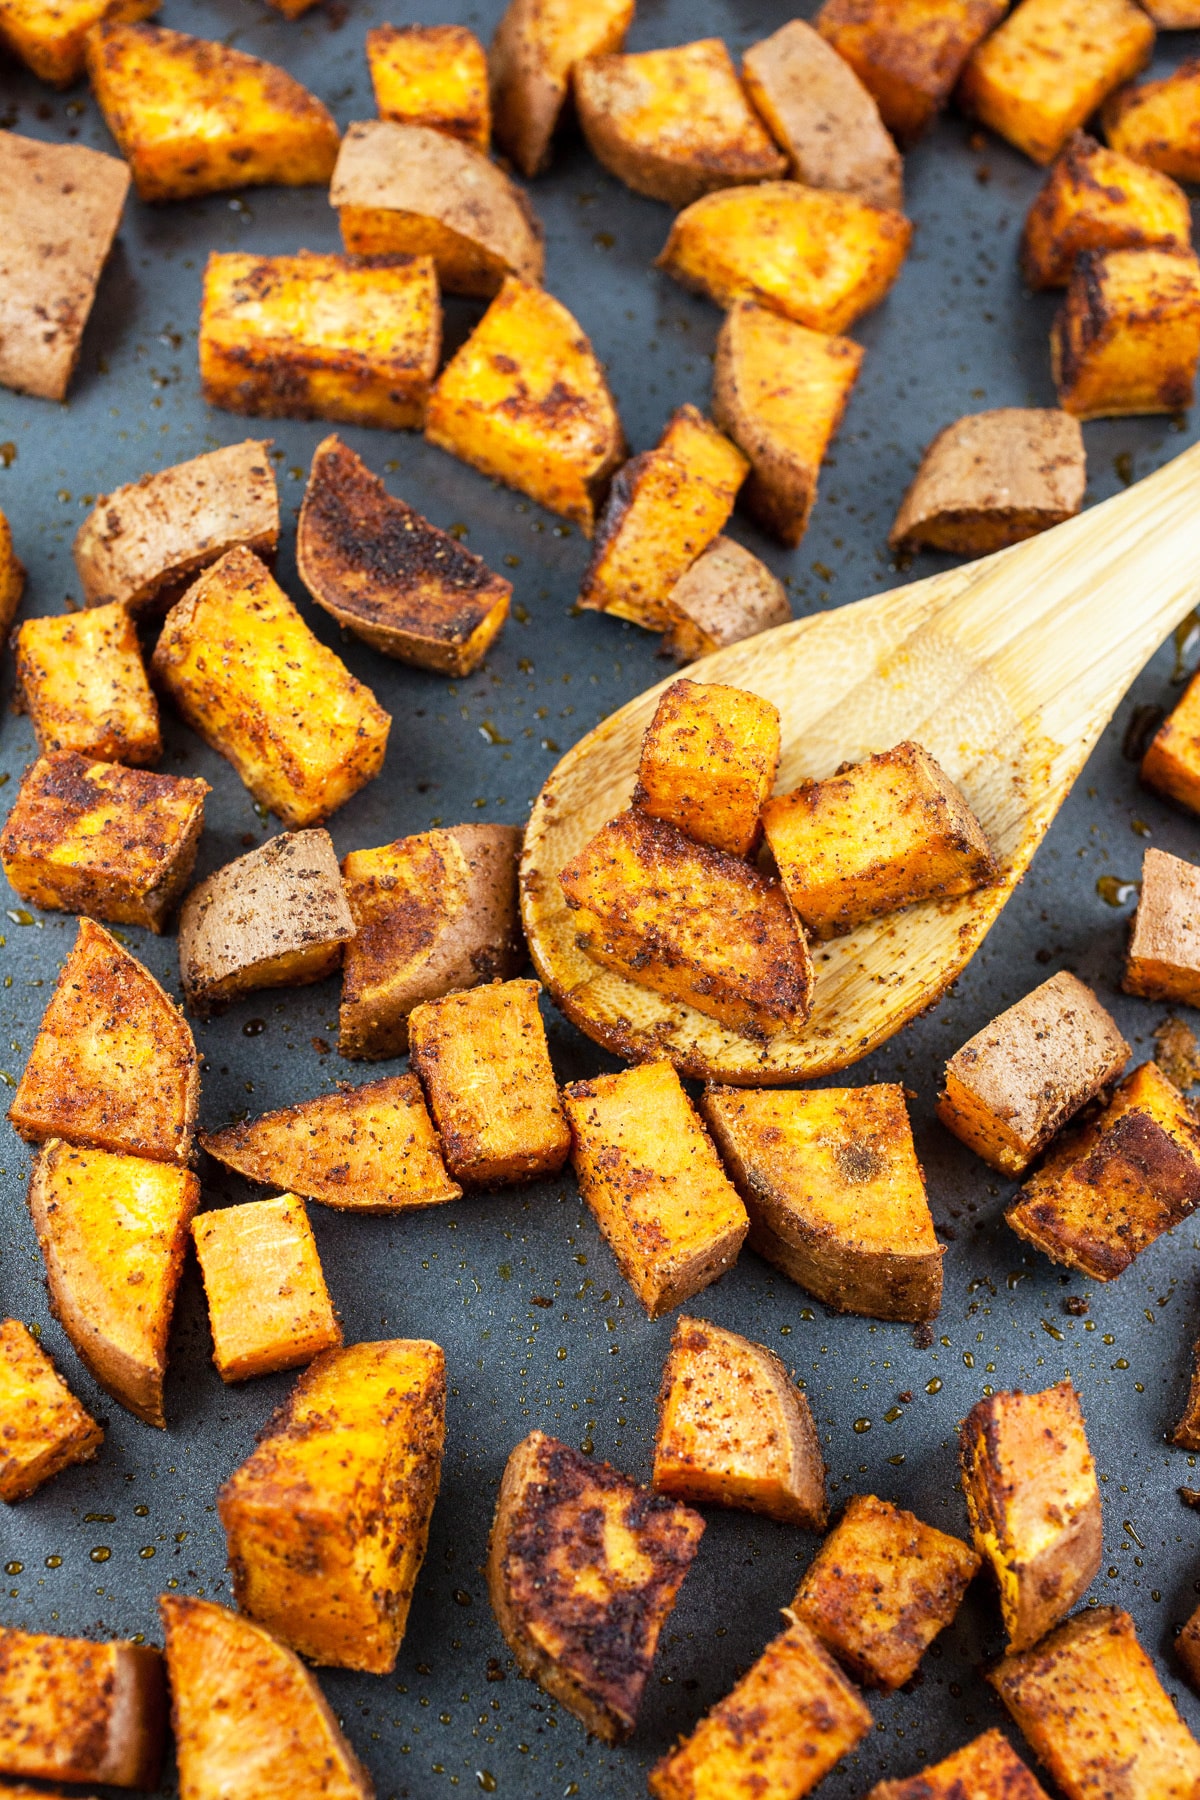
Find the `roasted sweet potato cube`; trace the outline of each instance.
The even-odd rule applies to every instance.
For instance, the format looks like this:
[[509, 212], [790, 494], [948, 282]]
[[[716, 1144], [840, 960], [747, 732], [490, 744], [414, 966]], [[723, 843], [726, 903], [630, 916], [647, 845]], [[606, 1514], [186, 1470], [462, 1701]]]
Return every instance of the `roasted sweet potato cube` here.
[[[1196, 1340], [1192, 1352], [1192, 1371], [1187, 1399], [1182, 1417], [1170, 1436], [1172, 1442], [1193, 1452], [1200, 1451], [1200, 1340]], [[1200, 1643], [1196, 1646], [1200, 1652]]]
[[30, 715], [41, 754], [70, 749], [93, 759], [142, 765], [155, 763], [163, 753], [157, 705], [149, 685], [135, 627], [128, 609], [118, 603], [83, 612], [44, 616], [24, 621], [16, 633], [16, 678], [20, 703]]
[[807, 1398], [792, 1382], [782, 1361], [767, 1348], [704, 1320], [682, 1316], [676, 1321], [660, 1387], [652, 1482], [655, 1492], [698, 1505], [711, 1504], [747, 1510], [812, 1529], [822, 1529], [826, 1519], [825, 1470], [818, 1433]]
[[716, 1152], [671, 1063], [655, 1061], [566, 1086], [563, 1098], [572, 1133], [572, 1160], [582, 1193], [624, 1274], [651, 1318], [660, 1316], [707, 1287], [735, 1262], [749, 1224], [744, 1206], [723, 1171]]
[[662, 650], [684, 664], [791, 619], [791, 607], [782, 584], [758, 558], [735, 541], [719, 535], [672, 588], [667, 600], [672, 622], [662, 639]]
[[149, 1646], [123, 1641], [100, 1643], [80, 1638], [35, 1634], [0, 1626], [0, 1768], [9, 1775], [55, 1781], [103, 1783], [121, 1787], [157, 1788], [166, 1730], [167, 1701], [161, 1652]]
[[1200, 24], [1200, 4], [1195, 0], [1150, 0], [1145, 9], [1159, 29], [1177, 30], [1194, 28]]
[[157, 611], [174, 603], [194, 577], [235, 546], [245, 546], [269, 564], [274, 559], [279, 537], [279, 504], [275, 478], [267, 453], [270, 441], [247, 440], [148, 475], [103, 497], [75, 534], [74, 557], [87, 607], [122, 602], [137, 614]]
[[1021, 1189], [1005, 1216], [1012, 1229], [1050, 1258], [1104, 1282], [1115, 1278], [1150, 1244], [1189, 1215], [1200, 1202], [1200, 1129], [1185, 1099], [1152, 1061], [1142, 1065], [1118, 1085], [1106, 1109], [1093, 1121], [1066, 1134], [1051, 1151], [1042, 1166]]
[[343, 242], [348, 252], [365, 255], [400, 253], [432, 257], [443, 291], [479, 297], [495, 296], [508, 274], [535, 285], [545, 272], [542, 229], [524, 193], [481, 151], [426, 125], [379, 120], [351, 124], [343, 142], [331, 183], [330, 202], [337, 209]]
[[1151, 1661], [1139, 1643], [1133, 1620], [1125, 1612], [1106, 1606], [1083, 1610], [1030, 1650], [1005, 1657], [987, 1676], [1034, 1751], [1067, 1800], [1092, 1800], [1120, 1793], [1164, 1800], [1185, 1800], [1200, 1787], [1200, 1748], [1165, 1691]]
[[379, 116], [385, 120], [430, 127], [486, 152], [490, 144], [491, 122], [487, 59], [480, 41], [466, 27], [456, 24], [396, 26], [385, 24], [370, 28], [366, 35], [366, 56]]
[[411, 1066], [421, 1079], [452, 1176], [471, 1185], [493, 1186], [550, 1175], [563, 1166], [570, 1149], [571, 1135], [558, 1094], [538, 1002], [541, 986], [530, 979], [484, 985], [421, 1003], [409, 1016]]
[[1145, 753], [1141, 767], [1141, 778], [1149, 785], [1193, 811], [1200, 812], [1200, 676], [1195, 676], [1189, 683], [1181, 699], [1162, 724]]
[[1144, 856], [1140, 896], [1129, 942], [1122, 986], [1128, 992], [1159, 1000], [1179, 1000], [1191, 1005], [1200, 1004], [1200, 868], [1159, 850], [1149, 849]]
[[28, 1497], [45, 1482], [72, 1464], [93, 1459], [105, 1434], [66, 1386], [49, 1356], [21, 1321], [11, 1318], [0, 1323], [0, 1500], [10, 1504]]
[[1006, 0], [887, 0], [826, 0], [815, 20], [816, 28], [853, 70], [875, 100], [884, 123], [904, 146], [917, 140], [947, 102], [968, 56], [1004, 16]]
[[654, 1800], [703, 1800], [719, 1795], [725, 1800], [801, 1800], [871, 1729], [871, 1714], [860, 1696], [803, 1622], [795, 1621], [769, 1645], [728, 1696], [709, 1711], [686, 1739], [654, 1765], [647, 1780]]
[[438, 1344], [420, 1340], [391, 1340], [326, 1351], [309, 1366], [251, 1454], [218, 1491], [218, 1512], [225, 1531], [237, 1604], [311, 1661], [383, 1674], [391, 1672], [402, 1640], [440, 1480], [445, 1404], [445, 1358]]
[[749, 301], [733, 305], [718, 335], [713, 388], [713, 412], [718, 423], [748, 456], [752, 468], [742, 494], [750, 512], [785, 544], [794, 547], [802, 541], [816, 497], [819, 472], [826, 450], [838, 430], [865, 352], [850, 340], [808, 329]]
[[192, 1234], [205, 1288], [214, 1347], [213, 1360], [223, 1381], [228, 1383], [309, 1363], [318, 1353], [341, 1346], [342, 1335], [327, 1288], [315, 1239], [303, 1201], [289, 1193], [273, 1199], [255, 1201], [201, 1214], [192, 1221]]
[[92, 762], [72, 751], [56, 751], [30, 767], [0, 835], [0, 861], [10, 885], [23, 899], [41, 908], [72, 912], [116, 923], [139, 925], [159, 933], [191, 875], [203, 822], [205, 796], [211, 789], [203, 779], [158, 775], [112, 763]]
[[448, 1177], [416, 1074], [408, 1073], [318, 1097], [201, 1136], [207, 1154], [255, 1182], [295, 1192], [338, 1210], [368, 1213], [392, 1213], [458, 1199], [462, 1189]]
[[585, 334], [565, 307], [542, 289], [509, 277], [472, 334], [447, 364], [430, 395], [425, 428], [428, 441], [576, 523], [590, 537], [597, 507], [624, 452], [624, 438], [617, 411], [602, 368]]
[[180, 969], [187, 1001], [202, 1013], [241, 994], [265, 988], [311, 984], [337, 971], [345, 944], [354, 934], [355, 926], [344, 893], [333, 843], [324, 829], [282, 834], [214, 872], [190, 891], [182, 909], [179, 926]]
[[603, 827], [560, 872], [559, 881], [577, 927], [576, 941], [593, 961], [715, 1019], [744, 1035], [762, 1040], [803, 1023], [812, 1004], [813, 970], [807, 947], [779, 885], [739, 858], [693, 841], [676, 827], [633, 808]]
[[30, 1179], [29, 1204], [46, 1266], [51, 1309], [96, 1380], [121, 1404], [147, 1424], [164, 1428], [163, 1393], [169, 1330], [192, 1217], [199, 1201], [199, 1183], [192, 1172], [138, 1157], [76, 1147], [53, 1139], [38, 1152]]
[[113, 21], [101, 22], [87, 38], [87, 66], [98, 105], [127, 162], [142, 201], [175, 200], [253, 184], [326, 185], [334, 168], [339, 140], [336, 124], [325, 106], [283, 69], [227, 45], [152, 25]]
[[936, 1112], [944, 1125], [988, 1164], [1009, 1176], [1020, 1176], [1068, 1120], [1118, 1078], [1131, 1052], [1117, 1026], [1091, 990], [1065, 970], [1039, 986], [972, 1037], [948, 1062]]
[[317, 446], [300, 516], [297, 543], [298, 572], [314, 601], [346, 628], [383, 653], [419, 667], [458, 677], [470, 674], [483, 658], [508, 616], [512, 586], [452, 536], [437, 529], [411, 507], [388, 493], [383, 483], [337, 436], [330, 436]]
[[678, 827], [694, 840], [741, 857], [748, 854], [759, 834], [761, 809], [773, 786], [779, 758], [780, 724], [778, 709], [771, 703], [743, 689], [680, 679], [664, 692], [643, 741], [633, 804], [646, 813]]
[[198, 1058], [192, 1034], [181, 1012], [150, 973], [99, 925], [86, 918], [80, 920], [76, 941], [64, 963], [8, 1115], [18, 1134], [34, 1144], [51, 1138], [170, 1163], [190, 1162], [199, 1096]]
[[373, 1800], [374, 1788], [346, 1740], [313, 1675], [273, 1634], [246, 1618], [209, 1601], [170, 1592], [159, 1597], [173, 1702], [173, 1719], [181, 1792], [191, 1800], [221, 1800], [251, 1783], [258, 1800], [284, 1800], [284, 1796], [320, 1795], [322, 1800]]
[[1044, 1790], [998, 1730], [989, 1730], [943, 1760], [913, 1776], [876, 1783], [865, 1800], [1048, 1800]]
[[536, 175], [549, 162], [551, 140], [568, 95], [572, 73], [579, 60], [619, 50], [634, 15], [634, 0], [510, 0], [491, 43], [489, 62], [497, 144], [526, 176]]
[[202, 576], [167, 616], [153, 658], [153, 670], [191, 727], [230, 762], [253, 796], [295, 830], [318, 824], [378, 774], [382, 765], [391, 721], [370, 692], [311, 631], [292, 602], [253, 553], [241, 548], [231, 551]]
[[[1200, 59], [1191, 58], [1165, 78], [1128, 86], [1114, 94], [1103, 109], [1104, 128], [1111, 149], [1167, 176], [1194, 183], [1200, 179]], [[1191, 240], [1184, 235], [1181, 247], [1187, 247]]]
[[441, 311], [435, 269], [430, 257], [387, 256], [362, 258], [305, 253], [263, 257], [240, 253], [212, 253], [205, 268], [198, 351], [204, 398], [212, 405], [250, 416], [316, 417], [379, 428], [420, 429], [441, 352]]
[[1191, 246], [1191, 215], [1187, 197], [1174, 181], [1117, 150], [1107, 148], [1082, 132], [1073, 133], [1027, 215], [1021, 246], [1021, 268], [1030, 286], [1036, 289], [1067, 285], [1079, 252], [1122, 249], [1161, 248], [1185, 251]]
[[791, 175], [806, 186], [850, 193], [874, 205], [901, 210], [903, 202], [902, 158], [882, 122], [877, 103], [848, 62], [802, 19], [793, 19], [767, 38], [749, 47], [743, 59], [742, 80], [751, 100], [789, 161]]
[[968, 1414], [960, 1430], [962, 1483], [975, 1544], [995, 1574], [1009, 1650], [1025, 1650], [1065, 1616], [1087, 1590], [1099, 1567], [1102, 1548], [1101, 1504], [1094, 1461], [1089, 1447], [1079, 1397], [1068, 1380], [1039, 1393], [1000, 1392], [979, 1401]]
[[710, 1087], [701, 1100], [702, 1112], [750, 1216], [749, 1247], [835, 1310], [916, 1322], [936, 1318], [941, 1302], [943, 1248], [937, 1242], [902, 1089], [892, 1084], [855, 1089], [761, 1090]]
[[1162, 250], [1120, 250], [1103, 254], [1085, 251], [1078, 257], [1063, 304], [1051, 332], [1052, 365], [1061, 407], [1082, 419], [1180, 411], [1191, 405], [1197, 362], [1200, 357], [1200, 261], [1193, 253]]
[[929, 547], [968, 557], [984, 555], [1026, 539], [1080, 512], [1087, 481], [1083, 434], [1077, 420], [1058, 409], [1004, 408], [965, 417], [944, 428], [927, 448], [889, 534], [889, 547], [898, 551]]
[[1200, 1605], [1192, 1613], [1180, 1631], [1174, 1646], [1176, 1656], [1183, 1666], [1193, 1689], [1200, 1688]]
[[487, 1569], [488, 1589], [497, 1623], [521, 1670], [606, 1742], [617, 1743], [632, 1733], [661, 1632], [699, 1545], [705, 1522], [692, 1509], [641, 1487], [607, 1463], [594, 1461], [562, 1442], [535, 1430], [512, 1450], [504, 1472], [491, 1531]]
[[147, 17], [158, 9], [159, 0], [57, 0], [50, 6], [43, 0], [0, 0], [0, 45], [25, 62], [37, 76], [59, 88], [71, 85], [84, 73], [86, 38], [91, 29], [103, 19], [135, 20]]
[[14, 620], [24, 590], [26, 570], [16, 555], [10, 525], [5, 515], [0, 510], [0, 635], [6, 638]]

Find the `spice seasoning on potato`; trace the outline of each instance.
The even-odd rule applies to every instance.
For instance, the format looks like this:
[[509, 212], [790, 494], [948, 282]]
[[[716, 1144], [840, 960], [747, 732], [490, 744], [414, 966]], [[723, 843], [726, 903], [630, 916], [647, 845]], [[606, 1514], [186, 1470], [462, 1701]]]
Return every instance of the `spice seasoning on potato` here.
[[666, 599], [672, 622], [662, 637], [662, 650], [684, 664], [791, 619], [792, 613], [785, 589], [764, 563], [736, 541], [719, 535], [673, 586]]
[[510, 0], [494, 35], [488, 56], [497, 145], [528, 178], [542, 171], [550, 160], [551, 141], [569, 93], [573, 72], [581, 59], [619, 51], [634, 14], [634, 0]]
[[302, 1200], [287, 1192], [281, 1196], [203, 1213], [192, 1220], [191, 1231], [205, 1288], [214, 1347], [213, 1360], [223, 1381], [230, 1382], [291, 1368], [311, 1361], [318, 1353], [341, 1346], [342, 1335], [327, 1288], [313, 1232]]
[[1190, 183], [1200, 181], [1200, 58], [1186, 60], [1166, 78], [1123, 87], [1109, 99], [1102, 114], [1105, 133], [1113, 152], [1119, 152], [1166, 176]]
[[[0, 510], [0, 638], [6, 638], [14, 620], [25, 586], [26, 571], [15, 552], [10, 524], [4, 513]], [[0, 271], [0, 283], [4, 277]]]
[[1193, 676], [1180, 700], [1161, 725], [1144, 754], [1141, 765], [1141, 778], [1150, 786], [1194, 812], [1200, 812], [1200, 676]]
[[1060, 406], [1080, 419], [1183, 411], [1191, 404], [1200, 349], [1200, 261], [1193, 252], [1148, 249], [1080, 253], [1051, 333], [1051, 360]]
[[1077, 420], [1057, 409], [1005, 408], [964, 417], [943, 429], [926, 450], [889, 533], [889, 546], [898, 552], [924, 546], [970, 557], [985, 555], [1024, 540], [1080, 512], [1087, 479], [1083, 435]]
[[642, 811], [679, 828], [693, 840], [737, 856], [747, 856], [759, 837], [761, 810], [773, 786], [779, 758], [781, 721], [775, 705], [745, 690], [718, 684], [699, 684], [681, 678], [664, 692], [643, 740], [633, 804]]
[[999, 1732], [993, 1728], [937, 1763], [910, 1777], [882, 1781], [873, 1786], [864, 1800], [1049, 1800], [1043, 1788]]
[[382, 23], [367, 30], [365, 44], [367, 61], [380, 119], [430, 127], [487, 153], [492, 129], [486, 54], [475, 34], [458, 24], [396, 26]]
[[1005, 14], [1005, 0], [940, 0], [933, 6], [926, 0], [825, 0], [814, 22], [818, 31], [849, 65], [877, 103], [884, 124], [905, 147], [921, 136], [947, 102], [969, 55]]
[[1027, 281], [1035, 289], [1067, 285], [1077, 257], [1082, 251], [1157, 248], [1185, 251], [1191, 247], [1191, 213], [1186, 193], [1168, 176], [1077, 131], [1068, 140], [1029, 211], [1022, 236], [1021, 267]]
[[1125, 991], [1158, 1000], [1178, 1000], [1193, 1005], [1200, 1004], [1200, 867], [1151, 847], [1144, 855], [1140, 894], [1130, 936], [1122, 985]]
[[93, 759], [141, 765], [154, 764], [163, 754], [157, 703], [150, 687], [133, 618], [125, 606], [117, 603], [83, 612], [43, 616], [25, 621], [15, 634], [16, 680], [20, 705], [29, 713], [42, 756], [67, 749]]
[[167, 1696], [161, 1651], [132, 1641], [95, 1642], [89, 1639], [28, 1633], [13, 1627], [0, 1627], [0, 1767], [9, 1776], [152, 1789], [158, 1785], [167, 1727]]
[[0, 1323], [0, 1474], [0, 1500], [9, 1505], [29, 1497], [48, 1480], [71, 1465], [93, 1459], [105, 1434], [67, 1387], [44, 1348], [20, 1321], [10, 1318]]
[[1192, 1369], [1187, 1398], [1183, 1413], [1178, 1423], [1170, 1434], [1170, 1441], [1192, 1452], [1200, 1451], [1200, 1339], [1192, 1347]]
[[104, 19], [136, 20], [145, 18], [157, 11], [160, 0], [58, 0], [51, 6], [43, 0], [0, 0], [0, 43], [43, 80], [64, 89], [84, 74], [87, 36], [94, 26]]

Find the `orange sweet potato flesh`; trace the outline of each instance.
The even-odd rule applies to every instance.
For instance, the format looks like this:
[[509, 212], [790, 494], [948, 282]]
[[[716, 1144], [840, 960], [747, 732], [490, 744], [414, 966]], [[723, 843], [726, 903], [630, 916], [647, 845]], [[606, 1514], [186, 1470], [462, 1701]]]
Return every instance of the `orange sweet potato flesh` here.
[[192, 1232], [204, 1282], [214, 1346], [214, 1361], [223, 1381], [235, 1381], [308, 1363], [317, 1353], [341, 1346], [342, 1336], [326, 1286], [313, 1232], [302, 1200], [289, 1194], [208, 1212], [193, 1221]]
[[44, 1482], [73, 1463], [91, 1460], [105, 1435], [63, 1382], [48, 1354], [19, 1320], [9, 1319], [0, 1324], [0, 1500], [10, 1504], [28, 1497]]
[[989, 1730], [943, 1760], [913, 1776], [880, 1782], [871, 1789], [865, 1800], [1048, 1800], [1045, 1790], [997, 1730]]
[[162, 1656], [157, 1649], [128, 1642], [99, 1643], [84, 1639], [35, 1634], [0, 1626], [0, 1768], [6, 1774], [43, 1780], [110, 1784], [117, 1787], [157, 1788], [165, 1736], [166, 1696]]
[[640, 809], [677, 826], [693, 839], [734, 855], [747, 855], [759, 836], [761, 809], [772, 788], [779, 759], [780, 723], [777, 707], [745, 689], [679, 680], [663, 694], [643, 741], [634, 802]]
[[84, 73], [87, 35], [103, 19], [138, 20], [156, 12], [160, 0], [57, 0], [51, 7], [42, 0], [2, 0], [0, 7], [0, 42], [43, 80], [61, 88], [71, 85]]

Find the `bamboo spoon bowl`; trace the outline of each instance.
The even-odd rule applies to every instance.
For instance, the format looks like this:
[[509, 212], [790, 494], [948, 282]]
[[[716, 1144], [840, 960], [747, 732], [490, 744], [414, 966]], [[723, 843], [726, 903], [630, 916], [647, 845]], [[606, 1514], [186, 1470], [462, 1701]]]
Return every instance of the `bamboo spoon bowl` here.
[[521, 875], [522, 918], [536, 970], [562, 1011], [591, 1038], [630, 1061], [665, 1055], [686, 1075], [741, 1085], [790, 1084], [847, 1068], [936, 1001], [966, 966], [1015, 887], [1123, 694], [1154, 650], [1200, 600], [1200, 444], [1115, 497], [1037, 537], [956, 569], [770, 630], [700, 660], [685, 671], [689, 679], [744, 687], [774, 702], [783, 719], [778, 793], [910, 738], [922, 744], [960, 787], [985, 829], [1002, 871], [995, 884], [962, 897], [924, 902], [863, 925], [844, 938], [813, 947], [816, 977], [814, 1005], [806, 1023], [759, 1042], [593, 963], [576, 944], [574, 919], [559, 887], [558, 873], [602, 825], [631, 803], [643, 733], [671, 676], [601, 723], [562, 758], [541, 789], [526, 832]]

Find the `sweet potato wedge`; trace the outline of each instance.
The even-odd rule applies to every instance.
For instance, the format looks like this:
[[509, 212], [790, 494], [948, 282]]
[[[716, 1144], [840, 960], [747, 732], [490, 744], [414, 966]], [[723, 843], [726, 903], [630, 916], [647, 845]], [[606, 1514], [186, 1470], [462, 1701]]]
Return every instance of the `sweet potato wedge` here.
[[1101, 253], [1085, 251], [1077, 258], [1062, 307], [1050, 332], [1052, 367], [1060, 405], [1079, 419], [1182, 411], [1191, 404], [1200, 349], [1200, 261], [1194, 253], [1149, 249]]
[[93, 1459], [104, 1437], [103, 1430], [69, 1390], [46, 1351], [21, 1322], [11, 1318], [0, 1323], [0, 1499], [8, 1505], [29, 1497], [44, 1483], [70, 1465]]
[[1111, 96], [1103, 111], [1104, 130], [1111, 148], [1158, 172], [1192, 184], [1200, 179], [1200, 58], [1188, 59], [1165, 78], [1127, 86]]
[[1170, 1441], [1192, 1452], [1200, 1451], [1200, 1339], [1192, 1347], [1192, 1370], [1187, 1399], [1181, 1419], [1170, 1434]]
[[1084, 251], [1156, 248], [1185, 251], [1191, 247], [1191, 214], [1186, 194], [1167, 176], [1118, 150], [1107, 148], [1083, 132], [1075, 132], [1067, 142], [1027, 215], [1021, 245], [1021, 267], [1026, 280], [1035, 290], [1068, 285], [1077, 255]]
[[24, 566], [15, 553], [11, 528], [6, 516], [0, 511], [0, 636], [6, 638], [13, 623], [24, 589], [26, 573]]
[[780, 723], [777, 707], [747, 690], [680, 679], [663, 693], [643, 740], [633, 804], [644, 812], [678, 827], [693, 840], [740, 857], [748, 855], [759, 835], [761, 810], [774, 784], [779, 757]]
[[490, 145], [491, 121], [487, 58], [482, 45], [471, 31], [459, 24], [393, 26], [385, 23], [367, 30], [366, 55], [379, 118], [433, 128], [486, 153]]
[[1026, 539], [1080, 512], [1087, 478], [1083, 436], [1077, 420], [1058, 409], [1004, 408], [967, 416], [944, 428], [927, 448], [889, 534], [889, 545], [896, 552], [927, 547], [969, 557], [982, 556]]
[[384, 1674], [391, 1672], [402, 1640], [440, 1480], [445, 1408], [445, 1360], [438, 1344], [419, 1340], [391, 1340], [326, 1351], [309, 1366], [251, 1454], [218, 1491], [218, 1511], [227, 1539], [235, 1595], [240, 1607], [313, 1662]]
[[572, 73], [579, 60], [620, 50], [634, 13], [634, 0], [510, 0], [492, 41], [489, 56], [496, 143], [528, 178], [538, 174], [549, 162], [552, 138], [568, 95]]
[[29, 713], [42, 756], [67, 749], [93, 759], [143, 765], [155, 763], [163, 752], [157, 705], [148, 681], [134, 622], [127, 608], [119, 603], [84, 612], [43, 616], [26, 620], [18, 629], [15, 640], [17, 685], [20, 705]]
[[1140, 895], [1129, 942], [1122, 985], [1125, 991], [1158, 1000], [1179, 1000], [1193, 1006], [1200, 1002], [1200, 868], [1159, 850], [1149, 849], [1144, 855]]
[[103, 1783], [126, 1788], [156, 1788], [158, 1782], [166, 1729], [166, 1696], [162, 1654], [151, 1646], [121, 1641], [98, 1643], [87, 1639], [35, 1634], [0, 1626], [0, 1769], [11, 1775], [57, 1781]]
[[684, 664], [791, 619], [791, 607], [782, 584], [756, 556], [735, 541], [719, 535], [672, 588], [666, 601], [673, 620], [662, 639], [662, 650]]
[[1140, 774], [1144, 782], [1194, 812], [1200, 811], [1200, 677], [1193, 677], [1179, 702], [1167, 717], [1152, 740], [1143, 757]]
[[605, 1742], [618, 1743], [632, 1733], [661, 1632], [699, 1545], [705, 1522], [690, 1508], [650, 1492], [605, 1463], [594, 1461], [536, 1429], [512, 1450], [504, 1472], [491, 1531], [487, 1569], [488, 1588], [497, 1623], [520, 1668]]
[[826, 0], [814, 22], [818, 31], [847, 63], [875, 99], [884, 124], [905, 147], [921, 136], [948, 100], [968, 56], [1004, 16], [1007, 0], [883, 0]]
[[42, 79], [61, 89], [72, 84], [84, 73], [86, 40], [91, 29], [103, 19], [135, 20], [148, 17], [157, 10], [160, 0], [57, 0], [51, 7], [42, 0], [0, 0], [0, 45], [19, 58]]
[[872, 1788], [864, 1800], [1049, 1800], [1042, 1787], [998, 1730], [989, 1730], [946, 1758], [910, 1777], [881, 1781]]
[[191, 1230], [207, 1298], [215, 1366], [226, 1383], [304, 1365], [322, 1352], [342, 1346], [342, 1333], [330, 1299], [315, 1240], [303, 1202], [291, 1193], [203, 1213], [192, 1220]]

